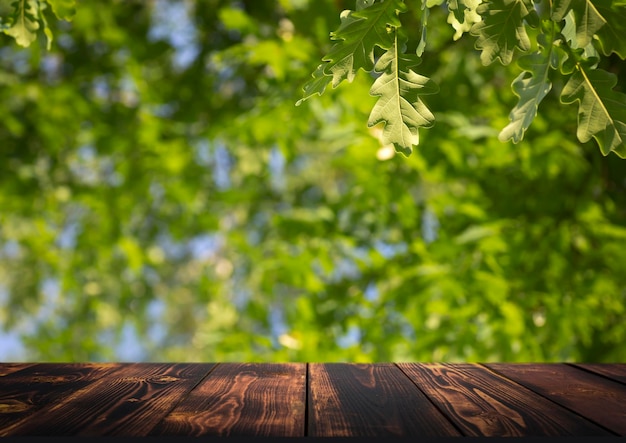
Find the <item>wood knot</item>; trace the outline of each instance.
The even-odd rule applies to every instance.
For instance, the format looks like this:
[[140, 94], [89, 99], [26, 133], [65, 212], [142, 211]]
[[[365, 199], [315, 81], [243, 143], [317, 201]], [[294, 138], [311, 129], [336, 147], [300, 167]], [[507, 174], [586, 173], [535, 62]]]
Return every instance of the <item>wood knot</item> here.
[[177, 381], [179, 380], [179, 378], [171, 376], [157, 376], [149, 378], [149, 381], [159, 383], [165, 383]]
[[0, 414], [21, 412], [30, 409], [32, 405], [16, 400], [6, 399], [1, 401], [0, 402]]

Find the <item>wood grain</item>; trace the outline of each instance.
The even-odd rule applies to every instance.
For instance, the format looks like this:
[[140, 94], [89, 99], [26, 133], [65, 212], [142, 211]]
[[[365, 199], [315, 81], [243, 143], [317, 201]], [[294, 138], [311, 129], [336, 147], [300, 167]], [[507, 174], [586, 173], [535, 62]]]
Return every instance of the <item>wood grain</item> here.
[[588, 436], [626, 433], [626, 364], [576, 364], [338, 364], [250, 364], [96, 363], [55, 364], [11, 363], [0, 365], [0, 436], [61, 436], [65, 435], [118, 436], [172, 435], [179, 436], [404, 436], [445, 437], [458, 435], [475, 436]]
[[0, 436], [13, 435], [13, 430], [22, 424], [27, 425], [31, 417], [35, 417], [37, 412], [53, 404], [57, 404], [76, 391], [87, 386], [96, 380], [103, 377], [121, 367], [121, 364], [91, 364], [74, 363], [70, 364], [40, 364], [28, 365], [0, 378]]
[[0, 363], [0, 377], [8, 375], [34, 365], [34, 363]]
[[305, 430], [306, 363], [266, 364], [250, 364], [222, 363], [217, 366], [204, 381], [195, 388], [185, 400], [180, 404], [152, 431], [150, 435], [221, 436], [282, 436], [291, 437], [304, 436]]
[[71, 394], [58, 401], [52, 402], [37, 415], [7, 428], [11, 435], [76, 435], [99, 436], [111, 435], [138, 436], [146, 435], [175, 405], [185, 395], [207, 374], [213, 365], [207, 364], [172, 364], [139, 363], [125, 365], [113, 372], [105, 374], [84, 387], [76, 387]]
[[401, 371], [393, 364], [318, 364], [309, 364], [309, 435], [338, 437], [347, 436], [455, 436], [460, 434]]
[[592, 372], [602, 375], [606, 377], [624, 384], [626, 384], [626, 364], [602, 364], [573, 364], [573, 366], [579, 367]]
[[544, 396], [552, 401], [565, 407], [620, 435], [626, 435], [626, 386], [599, 376], [565, 364], [515, 364], [493, 363], [486, 366]]
[[612, 435], [603, 429], [561, 407], [556, 407], [553, 403], [525, 388], [478, 365], [470, 364], [408, 364], [397, 364], [448, 418], [456, 424], [466, 436], [557, 436], [576, 435], [581, 436]]

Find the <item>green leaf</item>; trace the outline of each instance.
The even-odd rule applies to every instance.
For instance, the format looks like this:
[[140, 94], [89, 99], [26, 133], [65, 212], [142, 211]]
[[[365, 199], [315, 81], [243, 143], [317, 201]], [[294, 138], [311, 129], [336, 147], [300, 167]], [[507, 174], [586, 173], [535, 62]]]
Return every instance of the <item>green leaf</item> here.
[[602, 153], [607, 156], [613, 150], [619, 157], [626, 158], [626, 95], [612, 90], [617, 82], [617, 78], [614, 74], [598, 69], [591, 69], [578, 63], [576, 70], [572, 74], [564, 88], [561, 95], [561, 102], [568, 104], [579, 101], [577, 138], [583, 143], [589, 141], [592, 137], [596, 139]]
[[61, 20], [71, 21], [76, 13], [76, 0], [46, 0], [51, 7], [56, 17]]
[[597, 31], [597, 36], [599, 40], [601, 48], [603, 54], [608, 56], [613, 52], [619, 55], [622, 59], [626, 59], [626, 23], [626, 1], [596, 0], [594, 2], [598, 11], [606, 21], [606, 24]]
[[389, 49], [393, 43], [393, 33], [389, 30], [402, 26], [398, 18], [398, 13], [404, 12], [407, 8], [402, 0], [389, 0], [379, 3], [375, 3], [368, 7], [363, 1], [363, 9], [355, 11], [346, 10], [341, 13], [341, 24], [337, 31], [331, 33], [331, 38], [337, 41], [322, 61], [328, 62], [324, 65], [324, 74], [332, 76], [333, 87], [337, 87], [344, 79], [351, 82], [359, 68], [370, 72], [374, 67], [374, 47], [378, 46], [384, 49]]
[[24, 47], [28, 47], [37, 37], [36, 33], [40, 26], [38, 21], [39, 13], [39, 5], [37, 0], [18, 0], [12, 4], [14, 8], [13, 23], [11, 27], [5, 31], [5, 33], [15, 38], [17, 44]]
[[549, 71], [558, 67], [559, 58], [554, 52], [552, 43], [546, 43], [546, 36], [542, 34], [537, 37], [543, 49], [535, 53], [521, 57], [517, 63], [524, 71], [512, 82], [512, 89], [519, 98], [518, 102], [511, 112], [509, 117], [511, 121], [499, 134], [499, 139], [503, 141], [512, 140], [514, 144], [522, 140], [525, 132], [536, 116], [539, 104], [551, 89], [552, 85], [549, 79]]
[[576, 46], [580, 48], [586, 47], [592, 40], [595, 33], [606, 24], [606, 20], [599, 12], [590, 0], [555, 0], [553, 5], [552, 20], [557, 21], [562, 21], [571, 9], [574, 13], [576, 24]]
[[455, 0], [448, 0], [447, 3], [449, 12], [452, 12], [459, 23], [463, 23], [465, 18], [465, 12], [466, 6], [463, 1]]
[[531, 0], [489, 0], [479, 5], [476, 12], [482, 17], [482, 21], [472, 26], [471, 33], [477, 37], [476, 48], [482, 50], [480, 58], [484, 65], [489, 65], [499, 58], [504, 65], [510, 64], [516, 47], [523, 51], [530, 49], [530, 41], [524, 24], [525, 20], [534, 26], [538, 21], [538, 17]]
[[359, 11], [366, 8], [371, 6], [375, 1], [376, 0], [357, 0], [356, 3], [356, 10]]
[[427, 5], [427, 0], [422, 0], [421, 17], [421, 34], [419, 43], [416, 49], [416, 56], [421, 57], [424, 51], [426, 46], [427, 30], [427, 25], [429, 13], [429, 9]]
[[563, 19], [564, 23], [562, 27], [561, 32], [565, 42], [569, 44], [572, 49], [578, 49], [576, 34], [576, 21], [575, 16], [573, 11], [569, 11]]
[[51, 45], [53, 40], [53, 35], [46, 18], [44, 13], [43, 12], [47, 6], [44, 2], [40, 4], [40, 8], [41, 13], [40, 15], [43, 26], [43, 30], [46, 37], [47, 45], [46, 43], [46, 48], [48, 51], [51, 49]]
[[400, 53], [397, 34], [392, 47], [381, 56], [375, 67], [376, 71], [383, 74], [376, 79], [370, 90], [370, 94], [379, 98], [370, 115], [368, 123], [370, 127], [381, 122], [385, 123], [382, 138], [383, 144], [393, 144], [396, 150], [408, 155], [412, 152], [412, 146], [419, 144], [418, 127], [431, 127], [434, 122], [434, 116], [419, 97], [423, 95], [438, 93], [438, 86], [428, 78], [415, 73], [411, 68], [419, 64], [420, 60], [415, 55]]
[[469, 32], [474, 24], [478, 23], [483, 19], [476, 13], [476, 9], [481, 2], [481, 0], [463, 0], [459, 2], [459, 0], [448, 0], [448, 6], [449, 12], [447, 21], [455, 29], [455, 33], [453, 37], [454, 41], [458, 40], [464, 33]]
[[324, 73], [324, 65], [322, 64], [313, 72], [312, 76], [313, 78], [306, 83], [303, 88], [304, 92], [303, 97], [296, 102], [296, 106], [298, 106], [307, 99], [316, 94], [321, 96], [332, 79], [332, 76], [326, 75]]

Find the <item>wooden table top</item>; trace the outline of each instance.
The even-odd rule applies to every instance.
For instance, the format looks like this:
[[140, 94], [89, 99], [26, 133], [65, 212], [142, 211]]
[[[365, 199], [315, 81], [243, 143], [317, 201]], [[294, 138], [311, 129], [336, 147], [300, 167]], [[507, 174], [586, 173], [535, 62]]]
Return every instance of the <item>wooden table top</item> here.
[[424, 364], [404, 363], [364, 364], [323, 363], [78, 363], [64, 364], [0, 363], [0, 436], [165, 436], [412, 436], [435, 437], [464, 436], [626, 436], [626, 364]]

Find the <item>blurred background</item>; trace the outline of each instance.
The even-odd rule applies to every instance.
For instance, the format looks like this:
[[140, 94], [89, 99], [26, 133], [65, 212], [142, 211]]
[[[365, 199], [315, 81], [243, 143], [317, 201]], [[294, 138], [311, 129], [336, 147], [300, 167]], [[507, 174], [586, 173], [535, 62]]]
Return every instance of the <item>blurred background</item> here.
[[[626, 162], [613, 155], [604, 158], [595, 144], [576, 141], [577, 107], [558, 104], [561, 84], [556, 83], [521, 144], [500, 143], [496, 138], [516, 100], [509, 86], [519, 68], [482, 65], [469, 35], [455, 42], [445, 9], [431, 9], [428, 45], [418, 72], [434, 79], [442, 91], [425, 99], [438, 120], [434, 128], [420, 131], [421, 144], [408, 159], [380, 143], [380, 127], [368, 128], [366, 122], [375, 99], [367, 94], [373, 79], [362, 71], [355, 81], [295, 106], [310, 75], [332, 44], [328, 33], [338, 27], [340, 10], [354, 8], [354, 1], [294, 0], [102, 1], [79, 2], [73, 22], [49, 20], [55, 38], [48, 52], [43, 36], [26, 50], [0, 34], [0, 361], [582, 361], [626, 361]], [[400, 17], [414, 42], [419, 38], [418, 7]], [[618, 75], [623, 92], [626, 76], [623, 62], [607, 58], [602, 66]], [[1, 3], [0, 17], [9, 9], [8, 1]]]

